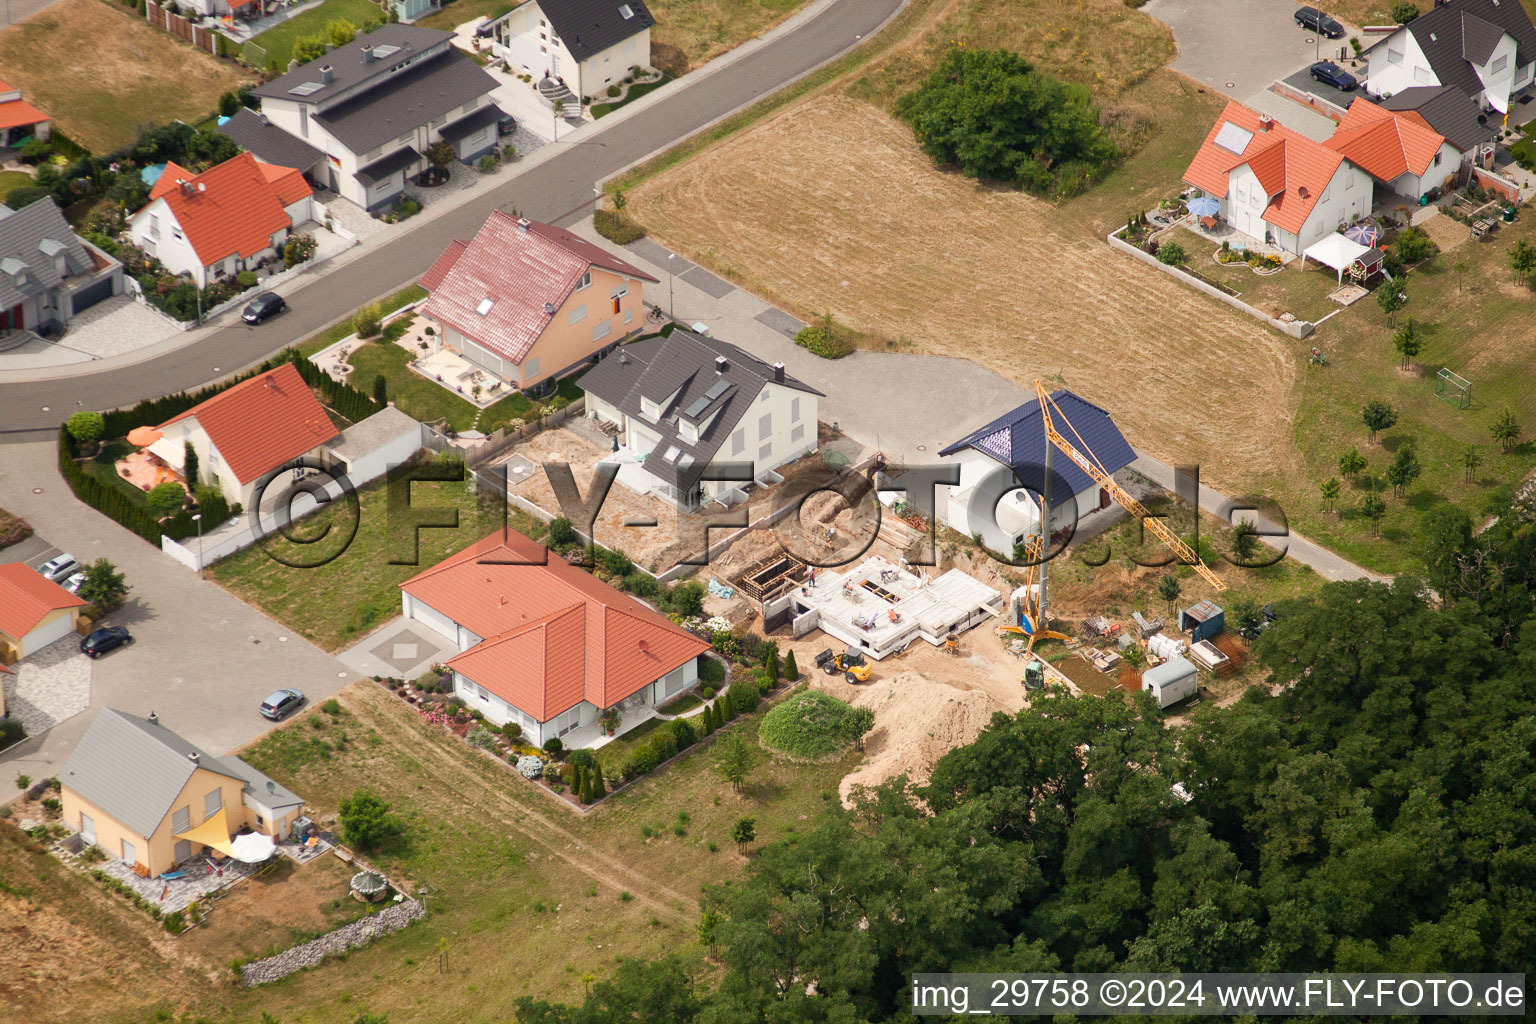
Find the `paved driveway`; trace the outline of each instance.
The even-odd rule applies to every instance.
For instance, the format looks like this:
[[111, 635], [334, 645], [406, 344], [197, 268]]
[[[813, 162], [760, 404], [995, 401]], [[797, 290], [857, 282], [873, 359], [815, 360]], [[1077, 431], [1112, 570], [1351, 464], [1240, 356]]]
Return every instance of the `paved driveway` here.
[[55, 773], [99, 708], [107, 705], [140, 715], [155, 710], [167, 726], [208, 749], [222, 753], [243, 745], [272, 727], [255, 709], [261, 699], [278, 686], [298, 686], [314, 701], [329, 696], [355, 676], [343, 664], [172, 559], [73, 497], [59, 478], [53, 442], [8, 445], [0, 465], [0, 506], [26, 518], [39, 533], [25, 542], [0, 551], [0, 561], [25, 561], [33, 567], [63, 548], [84, 563], [105, 555], [120, 567], [132, 589], [126, 606], [106, 619], [106, 624], [128, 626], [137, 642], [91, 662], [89, 711], [66, 719], [50, 731], [0, 753], [3, 779], [22, 771], [39, 779]]
[[1239, 101], [1268, 88], [1270, 84], [1315, 61], [1318, 53], [1336, 55], [1339, 44], [1347, 45], [1347, 39], [1318, 41], [1316, 35], [1297, 26], [1293, 18], [1298, 5], [1294, 0], [1151, 0], [1141, 10], [1171, 27], [1180, 53], [1172, 68]]

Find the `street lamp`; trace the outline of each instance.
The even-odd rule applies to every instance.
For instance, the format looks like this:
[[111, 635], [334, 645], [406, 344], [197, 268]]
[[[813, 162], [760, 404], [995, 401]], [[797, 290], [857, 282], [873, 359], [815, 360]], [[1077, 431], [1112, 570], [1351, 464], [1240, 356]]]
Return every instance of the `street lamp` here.
[[669, 253], [667, 259], [667, 263], [669, 275], [669, 295], [668, 314], [669, 318], [675, 319], [675, 308], [673, 304], [673, 283], [675, 279], [675, 265], [673, 261], [677, 258], [675, 253]]
[[200, 578], [205, 578], [203, 566], [203, 548], [201, 536], [201, 521], [202, 517], [201, 513], [197, 513], [192, 516], [193, 521], [197, 523], [198, 527], [198, 554], [199, 572]]
[[1320, 59], [1320, 43], [1322, 35], [1323, 25], [1323, 14], [1321, 8], [1321, 2], [1318, 0], [1315, 6], [1317, 21], [1315, 34], [1315, 61]]

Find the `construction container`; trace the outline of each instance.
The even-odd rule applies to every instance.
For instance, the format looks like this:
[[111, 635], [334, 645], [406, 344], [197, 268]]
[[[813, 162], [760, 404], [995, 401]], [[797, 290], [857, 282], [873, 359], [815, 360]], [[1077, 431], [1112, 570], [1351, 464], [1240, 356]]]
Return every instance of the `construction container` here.
[[1164, 663], [1142, 672], [1142, 689], [1150, 692], [1160, 708], [1165, 708], [1195, 695], [1198, 691], [1198, 671], [1193, 664], [1181, 657], [1173, 656]]
[[1180, 631], [1189, 633], [1193, 644], [1221, 634], [1224, 629], [1224, 611], [1207, 598], [1188, 608], [1181, 610], [1179, 620]]

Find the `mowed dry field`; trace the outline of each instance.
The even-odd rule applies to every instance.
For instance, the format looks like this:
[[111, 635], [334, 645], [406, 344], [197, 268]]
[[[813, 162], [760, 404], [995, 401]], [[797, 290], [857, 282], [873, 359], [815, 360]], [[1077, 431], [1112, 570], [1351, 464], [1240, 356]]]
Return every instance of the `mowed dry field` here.
[[917, 148], [909, 128], [876, 106], [834, 91], [818, 94], [636, 189], [629, 208], [651, 234], [690, 257], [721, 270], [751, 290], [806, 317], [827, 310], [859, 332], [918, 351], [966, 357], [1026, 386], [1038, 377], [1052, 379], [1109, 408], [1134, 444], [1170, 461], [1199, 461], [1214, 481], [1233, 480], [1243, 466], [1268, 464], [1278, 439], [1289, 437], [1289, 395], [1298, 365], [1298, 344], [1106, 245], [1102, 235], [1115, 220], [1089, 198], [1058, 207], [1012, 189], [992, 188], [936, 168]]
[[0, 77], [22, 90], [25, 98], [46, 113], [70, 137], [96, 154], [106, 154], [132, 142], [141, 127], [182, 119], [192, 124], [214, 112], [219, 95], [253, 79], [236, 65], [196, 49], [155, 28], [129, 9], [99, 0], [59, 0], [45, 10], [0, 32]]

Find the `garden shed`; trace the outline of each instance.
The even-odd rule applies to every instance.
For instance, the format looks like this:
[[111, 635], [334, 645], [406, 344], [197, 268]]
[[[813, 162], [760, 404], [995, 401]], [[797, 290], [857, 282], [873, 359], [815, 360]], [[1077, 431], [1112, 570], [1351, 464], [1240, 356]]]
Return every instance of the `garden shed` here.
[[1206, 599], [1180, 611], [1179, 629], [1190, 634], [1192, 642], [1198, 643], [1220, 634], [1224, 629], [1224, 610], [1211, 601]]

